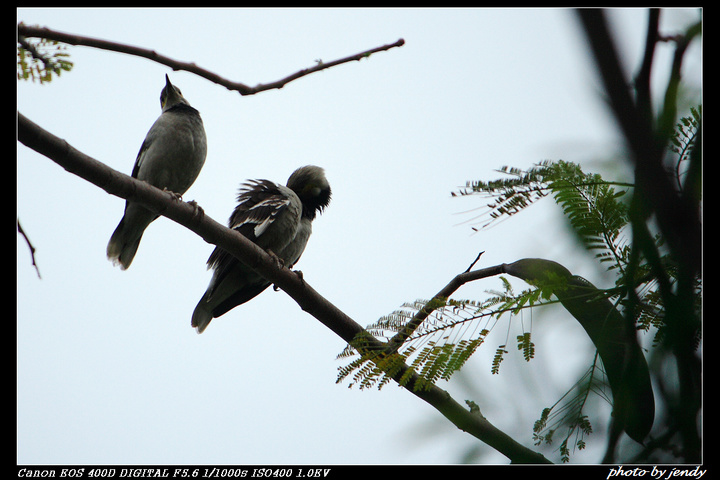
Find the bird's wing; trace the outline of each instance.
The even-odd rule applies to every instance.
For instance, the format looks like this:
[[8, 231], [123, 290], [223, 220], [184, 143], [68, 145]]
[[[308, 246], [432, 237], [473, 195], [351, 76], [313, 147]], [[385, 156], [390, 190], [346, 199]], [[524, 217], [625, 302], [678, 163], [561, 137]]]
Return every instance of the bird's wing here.
[[134, 178], [138, 179], [138, 174], [142, 161], [143, 157], [145, 153], [148, 149], [151, 142], [149, 141], [150, 137], [149, 134], [143, 142], [137, 156], [131, 175]]
[[284, 188], [270, 181], [262, 180], [246, 184], [247, 188], [243, 189], [238, 197], [238, 203], [231, 217], [230, 222], [231, 227], [262, 247], [267, 248], [269, 243], [261, 240], [263, 234], [267, 232], [271, 225], [290, 207], [292, 200]]
[[[271, 248], [274, 240], [263, 236], [267, 233], [270, 226], [290, 207], [292, 200], [280, 186], [268, 180], [255, 180], [245, 184], [238, 197], [238, 204], [230, 217], [229, 226], [262, 248]], [[222, 248], [216, 247], [207, 261], [208, 267], [216, 270], [215, 283], [218, 284], [227, 273], [237, 264], [238, 260]]]
[[134, 178], [138, 178], [139, 171], [145, 157], [146, 152], [147, 152], [152, 144], [159, 135], [162, 135], [166, 128], [168, 117], [161, 114], [156, 120], [146, 135], [138, 153], [131, 175]]

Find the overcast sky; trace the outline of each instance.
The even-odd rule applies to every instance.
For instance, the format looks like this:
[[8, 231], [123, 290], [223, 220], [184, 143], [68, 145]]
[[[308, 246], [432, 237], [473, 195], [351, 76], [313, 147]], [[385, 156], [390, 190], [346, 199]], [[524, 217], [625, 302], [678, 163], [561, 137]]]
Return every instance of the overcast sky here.
[[[530, 256], [556, 260], [601, 286], [611, 280], [578, 255], [550, 199], [491, 229], [475, 232], [473, 219], [484, 203], [479, 197], [451, 198], [469, 180], [497, 178], [494, 169], [507, 165], [525, 168], [545, 159], [563, 159], [620, 179], [628, 173], [616, 156], [622, 147], [601, 98], [599, 84], [572, 10], [550, 9], [21, 9], [17, 13], [18, 22], [149, 48], [180, 61], [193, 62], [224, 77], [250, 85], [271, 82], [321, 61], [331, 61], [404, 38], [406, 45], [296, 80], [282, 89], [243, 97], [187, 72], [176, 72], [146, 59], [84, 47], [68, 47], [75, 68], [47, 85], [18, 81], [17, 111], [83, 152], [128, 175], [146, 133], [160, 112], [159, 97], [166, 73], [203, 117], [209, 144], [206, 166], [184, 199], [198, 201], [207, 215], [224, 224], [234, 207], [238, 186], [249, 177], [284, 182], [299, 165], [323, 166], [334, 193], [329, 208], [315, 222], [310, 244], [297, 266], [311, 286], [364, 326], [411, 300], [430, 297], [485, 250], [479, 268]], [[48, 159], [17, 144], [17, 216], [35, 248], [41, 279], [35, 274], [25, 240], [17, 239], [17, 463], [68, 464], [375, 464], [458, 463], [471, 447], [484, 449], [483, 461], [505, 463], [507, 459], [453, 427], [434, 409], [395, 385], [365, 392], [335, 382], [344, 343], [283, 293], [270, 290], [213, 322], [201, 336], [190, 327], [191, 315], [211, 276], [204, 266], [213, 246], [163, 217], [148, 227], [130, 270], [115, 269], [105, 256], [107, 241], [122, 216], [124, 201], [68, 173]], [[503, 321], [459, 378], [439, 384], [459, 400], [474, 399], [491, 422], [531, 447], [532, 422], [574, 382], [592, 354], [587, 338], [570, 318], [531, 322], [538, 357], [527, 365], [513, 348], [499, 375], [490, 375], [490, 359], [496, 347], [521, 332], [520, 320]], [[611, 12], [628, 69], [637, 67], [646, 28], [646, 11], [627, 9]], [[662, 26], [672, 33], [698, 18], [695, 10], [678, 10], [663, 16]], [[497, 278], [460, 289], [458, 297], [482, 299], [485, 291], [501, 287]], [[601, 445], [572, 457], [578, 463], [595, 462], [603, 449]], [[694, 51], [690, 80], [700, 72], [699, 53]]]

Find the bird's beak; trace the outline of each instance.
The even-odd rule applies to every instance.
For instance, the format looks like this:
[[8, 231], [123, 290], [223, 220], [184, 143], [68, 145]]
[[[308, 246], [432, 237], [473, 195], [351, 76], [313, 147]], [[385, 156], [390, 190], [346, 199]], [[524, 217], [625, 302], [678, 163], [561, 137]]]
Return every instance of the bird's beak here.
[[166, 77], [166, 87], [172, 87], [172, 85], [167, 74], [165, 75]]

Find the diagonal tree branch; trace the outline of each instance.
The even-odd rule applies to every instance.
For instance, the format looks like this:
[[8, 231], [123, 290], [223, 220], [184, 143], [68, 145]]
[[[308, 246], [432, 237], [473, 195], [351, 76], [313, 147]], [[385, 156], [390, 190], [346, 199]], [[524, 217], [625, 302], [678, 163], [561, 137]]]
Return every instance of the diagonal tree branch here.
[[263, 91], [282, 88], [288, 83], [305, 76], [341, 64], [359, 60], [366, 58], [375, 53], [404, 45], [404, 41], [402, 38], [393, 43], [371, 49], [330, 62], [318, 62], [315, 66], [301, 70], [282, 79], [253, 87], [226, 79], [215, 73], [200, 67], [194, 63], [179, 61], [160, 54], [153, 50], [105, 40], [52, 30], [46, 27], [27, 26], [21, 23], [17, 28], [19, 37], [36, 37], [49, 39], [73, 45], [78, 45], [102, 49], [142, 57], [167, 66], [176, 71], [181, 70], [191, 72], [212, 82], [225, 87], [229, 90], [239, 92], [242, 96], [253, 95]]
[[[139, 203], [189, 229], [205, 240], [226, 250], [284, 291], [305, 311], [314, 317], [347, 342], [352, 342], [360, 333], [370, 340], [367, 348], [383, 350], [386, 345], [373, 337], [360, 325], [322, 296], [295, 272], [280, 265], [269, 254], [237, 232], [224, 226], [204, 215], [201, 208], [193, 203], [178, 201], [170, 194], [115, 170], [75, 149], [65, 141], [46, 131], [18, 112], [18, 140], [26, 146], [49, 158], [66, 170], [92, 183], [113, 195]], [[514, 463], [550, 463], [544, 456], [522, 445], [493, 425], [474, 408], [470, 411], [453, 399], [448, 392], [436, 386], [426, 389], [414, 389], [418, 377], [415, 373], [403, 386], [406, 390], [431, 405], [460, 429], [479, 439], [504, 455]], [[396, 380], [404, 375], [409, 367], [405, 364], [396, 376]]]

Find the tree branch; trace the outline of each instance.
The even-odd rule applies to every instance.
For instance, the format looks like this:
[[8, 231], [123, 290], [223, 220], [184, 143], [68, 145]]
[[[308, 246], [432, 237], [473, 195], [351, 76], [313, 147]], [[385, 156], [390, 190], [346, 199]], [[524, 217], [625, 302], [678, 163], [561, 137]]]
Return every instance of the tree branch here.
[[253, 95], [263, 91], [282, 88], [288, 83], [305, 76], [341, 64], [366, 58], [375, 53], [404, 45], [404, 41], [402, 38], [393, 43], [367, 50], [353, 55], [329, 62], [318, 62], [314, 67], [306, 68], [284, 78], [276, 81], [251, 87], [245, 84], [226, 79], [191, 62], [182, 62], [160, 54], [153, 50], [138, 47], [90, 37], [56, 31], [43, 27], [28, 26], [21, 23], [18, 27], [18, 35], [22, 37], [36, 37], [49, 39], [72, 45], [79, 45], [102, 49], [142, 57], [167, 66], [175, 71], [182, 70], [193, 73], [212, 82], [225, 87], [229, 90], [239, 92], [242, 96]]
[[692, 269], [693, 273], [701, 271], [701, 230], [699, 212], [696, 205], [683, 200], [675, 189], [662, 164], [662, 155], [668, 138], [662, 138], [653, 128], [652, 118], [647, 115], [647, 108], [640, 108], [632, 97], [602, 10], [582, 8], [577, 12], [587, 37], [611, 107], [617, 122], [630, 150], [635, 170], [637, 200], [641, 202], [640, 207], [645, 218], [655, 213], [661, 230], [676, 259]]
[[654, 8], [648, 10], [648, 24], [643, 61], [634, 81], [638, 107], [642, 113], [650, 118], [653, 116], [652, 110], [650, 82], [655, 49], [659, 36], [658, 30], [660, 13], [660, 9]]
[[389, 355], [397, 352], [402, 345], [427, 318], [430, 314], [438, 308], [445, 305], [448, 298], [458, 289], [466, 283], [476, 280], [500, 274], [504, 272], [503, 265], [498, 265], [479, 270], [471, 271], [469, 270], [477, 261], [483, 252], [481, 252], [476, 259], [465, 272], [457, 275], [413, 316], [411, 320], [407, 322], [401, 330], [388, 341], [386, 354]]
[[[318, 320], [349, 344], [360, 334], [371, 340], [367, 347], [373, 349], [384, 349], [386, 344], [374, 338], [361, 326], [317, 292], [302, 278], [290, 269], [279, 265], [269, 254], [237, 232], [220, 224], [205, 215], [197, 205], [177, 200], [170, 194], [115, 170], [75, 149], [65, 141], [46, 131], [18, 112], [18, 140], [28, 147], [49, 158], [66, 170], [92, 183], [113, 195], [139, 203], [196, 233], [207, 242], [219, 246], [252, 268], [273, 284], [287, 293], [300, 307]], [[408, 382], [403, 385], [406, 390], [434, 407], [457, 427], [484, 442], [504, 455], [514, 463], [550, 463], [544, 456], [522, 445], [494, 426], [476, 410], [470, 411], [452, 398], [448, 392], [434, 385], [428, 389], [414, 389], [418, 376], [414, 373]], [[405, 364], [395, 378], [400, 379], [409, 367]], [[468, 272], [458, 276], [462, 279], [476, 272]]]
[[36, 249], [32, 244], [27, 235], [21, 226], [18, 218], [17, 221], [17, 230], [22, 236], [25, 240], [28, 246], [30, 252], [32, 264], [35, 267], [38, 278], [41, 278], [38, 265], [37, 265], [35, 257], [35, 253]]
[[[690, 27], [678, 41], [662, 109], [657, 122], [648, 115], [649, 106], [636, 103], [650, 101], [650, 91], [639, 90], [640, 97], [634, 101], [627, 90], [615, 48], [602, 11], [593, 9], [579, 9], [578, 14], [590, 45], [616, 120], [629, 147], [634, 165], [637, 189], [631, 205], [631, 221], [633, 232], [632, 266], [636, 267], [640, 252], [644, 255], [658, 276], [665, 313], [664, 320], [667, 330], [663, 337], [663, 344], [672, 349], [676, 359], [680, 389], [679, 424], [683, 450], [681, 454], [689, 464], [700, 460], [701, 446], [697, 420], [702, 405], [700, 401], [702, 376], [701, 361], [696, 350], [697, 335], [701, 330], [701, 317], [695, 310], [695, 281], [702, 276], [702, 236], [699, 192], [677, 192], [663, 165], [663, 154], [676, 120], [676, 90], [680, 80], [680, 69], [685, 50], [692, 39], [701, 34], [701, 20]], [[677, 267], [676, 279], [670, 282], [665, 268], [659, 264], [659, 253], [646, 223], [653, 213]], [[651, 61], [649, 47], [656, 34], [650, 31], [647, 38], [646, 61]], [[649, 28], [657, 28], [655, 14], [651, 12]], [[699, 145], [693, 152], [699, 165], [702, 151]], [[628, 324], [634, 324], [633, 316], [627, 315]], [[631, 301], [635, 303], [634, 292], [629, 292]], [[642, 73], [649, 76], [649, 66]], [[628, 313], [634, 311], [630, 303]], [[694, 171], [700, 180], [699, 171]]]

